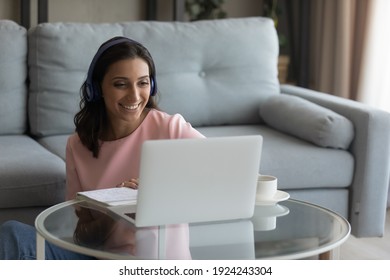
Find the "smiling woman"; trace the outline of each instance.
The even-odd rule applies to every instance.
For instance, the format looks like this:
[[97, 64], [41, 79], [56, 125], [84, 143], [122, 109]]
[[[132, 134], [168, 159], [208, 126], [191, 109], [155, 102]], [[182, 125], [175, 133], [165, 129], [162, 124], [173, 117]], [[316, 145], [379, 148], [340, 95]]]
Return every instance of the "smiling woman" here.
[[[153, 60], [149, 52], [142, 44], [124, 37], [115, 37], [101, 45], [91, 63], [86, 80], [81, 89], [80, 110], [75, 117], [76, 132], [68, 138], [66, 149], [66, 200], [75, 199], [77, 192], [121, 186], [137, 189], [138, 184], [141, 147], [145, 140], [191, 138], [203, 138], [204, 136], [187, 123], [180, 114], [170, 115], [157, 109], [155, 98], [157, 91], [156, 72]], [[36, 258], [36, 235], [35, 228], [18, 222], [10, 222], [0, 227], [0, 259], [17, 259]], [[134, 244], [134, 240], [119, 227], [112, 228], [111, 222], [102, 224], [107, 227], [103, 234], [93, 241], [102, 246], [113, 246], [117, 248]], [[47, 244], [45, 254], [47, 259], [82, 259], [90, 257], [72, 252]], [[81, 224], [77, 239], [82, 243], [90, 225], [101, 227], [101, 223], [91, 223], [88, 212]], [[186, 249], [189, 245], [188, 226], [184, 224], [182, 240]], [[190, 259], [190, 250], [184, 250], [182, 255]]]

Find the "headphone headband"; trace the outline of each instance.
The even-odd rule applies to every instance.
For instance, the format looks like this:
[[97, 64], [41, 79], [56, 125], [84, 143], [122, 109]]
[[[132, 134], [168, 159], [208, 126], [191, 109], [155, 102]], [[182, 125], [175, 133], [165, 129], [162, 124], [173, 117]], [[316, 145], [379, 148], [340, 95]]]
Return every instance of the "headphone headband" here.
[[[123, 37], [117, 37], [105, 43], [99, 48], [92, 61], [89, 67], [87, 78], [85, 83], [86, 99], [89, 102], [97, 101], [101, 98], [100, 86], [96, 84], [93, 80], [93, 76], [95, 65], [103, 53], [110, 48], [116, 45], [127, 42], [139, 45], [146, 49], [142, 44], [129, 38]], [[150, 80], [151, 86], [151, 90], [150, 95], [153, 96], [157, 93], [156, 86], [155, 77], [151, 75]]]

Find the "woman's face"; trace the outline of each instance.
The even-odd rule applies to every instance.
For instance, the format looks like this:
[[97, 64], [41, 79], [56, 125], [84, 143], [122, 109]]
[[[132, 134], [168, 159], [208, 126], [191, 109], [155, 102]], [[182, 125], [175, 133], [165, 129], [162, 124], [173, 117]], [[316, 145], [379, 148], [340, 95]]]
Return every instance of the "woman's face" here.
[[145, 116], [144, 111], [149, 99], [151, 89], [148, 64], [142, 58], [131, 58], [118, 61], [109, 66], [108, 70], [102, 81], [102, 92], [108, 116], [109, 122], [111, 126], [123, 126], [133, 130], [137, 128]]

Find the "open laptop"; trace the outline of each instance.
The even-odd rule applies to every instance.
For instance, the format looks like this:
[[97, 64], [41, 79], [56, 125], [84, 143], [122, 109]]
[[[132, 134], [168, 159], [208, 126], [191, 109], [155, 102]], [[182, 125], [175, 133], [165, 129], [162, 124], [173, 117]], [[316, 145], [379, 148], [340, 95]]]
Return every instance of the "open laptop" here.
[[254, 212], [256, 190], [263, 140], [261, 136], [235, 136], [231, 137], [220, 137], [200, 139], [154, 140], [146, 141], [142, 147], [138, 196], [135, 211], [130, 206], [124, 214], [130, 219], [134, 218], [133, 212], [136, 212], [134, 223], [139, 227], [186, 223], [229, 220], [252, 217]]

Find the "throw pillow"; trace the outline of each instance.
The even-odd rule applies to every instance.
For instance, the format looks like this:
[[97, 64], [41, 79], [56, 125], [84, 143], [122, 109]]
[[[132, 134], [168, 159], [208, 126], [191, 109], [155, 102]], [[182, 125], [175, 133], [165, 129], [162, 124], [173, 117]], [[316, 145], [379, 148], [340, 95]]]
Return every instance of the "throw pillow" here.
[[299, 97], [284, 94], [280, 94], [269, 98], [260, 106], [260, 114], [266, 124], [280, 131], [313, 143], [319, 146], [332, 148], [347, 149], [354, 137], [354, 128], [352, 122], [343, 116], [331, 110]]

